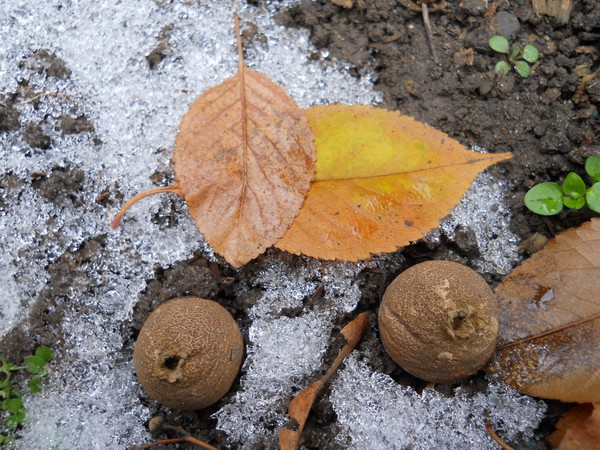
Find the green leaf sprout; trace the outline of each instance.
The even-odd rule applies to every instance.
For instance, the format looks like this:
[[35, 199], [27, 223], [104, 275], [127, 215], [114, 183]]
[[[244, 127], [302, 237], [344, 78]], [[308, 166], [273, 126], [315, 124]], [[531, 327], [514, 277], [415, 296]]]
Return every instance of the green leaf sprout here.
[[556, 183], [550, 182], [545, 182], [535, 186], [526, 193], [524, 200], [525, 206], [535, 213], [542, 215], [553, 215], [559, 213], [563, 208], [563, 198], [564, 196], [560, 186]]
[[508, 53], [509, 49], [509, 43], [507, 39], [502, 36], [495, 36], [489, 39], [489, 46], [495, 51], [501, 53]]
[[596, 212], [600, 212], [600, 182], [596, 182], [586, 193], [586, 199], [589, 208]]
[[530, 68], [528, 63], [524, 61], [516, 61], [514, 65], [514, 67], [517, 73], [523, 78], [527, 78], [530, 74]]
[[23, 404], [23, 394], [11, 383], [11, 376], [16, 372], [20, 371], [24, 373], [36, 374], [37, 376], [28, 381], [29, 394], [33, 394], [41, 391], [41, 385], [42, 379], [47, 373], [47, 364], [53, 359], [53, 353], [51, 349], [44, 346], [39, 346], [36, 351], [35, 354], [24, 358], [24, 364], [20, 366], [15, 365], [15, 363], [7, 361], [4, 357], [0, 356], [0, 411], [4, 411], [4, 414], [0, 414], [0, 445], [9, 445], [16, 437], [14, 430], [20, 427], [26, 421], [26, 413]]
[[511, 68], [509, 64], [505, 61], [498, 61], [495, 67], [495, 73], [499, 74], [500, 75], [507, 75], [510, 71]]
[[529, 64], [535, 63], [539, 58], [539, 52], [535, 46], [529, 44], [524, 47], [522, 52], [519, 47], [514, 47], [509, 55], [510, 45], [507, 39], [501, 36], [494, 36], [488, 40], [489, 47], [495, 51], [506, 55], [508, 62], [503, 60], [497, 62], [494, 70], [496, 74], [503, 75], [507, 75], [510, 71], [511, 64], [515, 70], [521, 77], [526, 78], [530, 75], [531, 71]]
[[586, 189], [585, 183], [583, 179], [578, 175], [572, 172], [567, 175], [564, 181], [562, 187], [562, 192], [567, 196], [577, 199], [585, 195]]
[[600, 155], [591, 157], [586, 160], [585, 167], [586, 172], [594, 182], [590, 188], [587, 188], [585, 182], [580, 176], [573, 172], [569, 173], [563, 182], [562, 186], [553, 182], [547, 182], [539, 184], [530, 189], [525, 196], [524, 201], [525, 206], [535, 213], [542, 215], [553, 215], [559, 213], [565, 206], [572, 209], [580, 209], [587, 204], [590, 209], [596, 212], [600, 213]]
[[596, 182], [600, 181], [600, 155], [596, 155], [588, 158], [585, 163], [585, 170], [595, 183]]
[[528, 62], [533, 64], [534, 63], [539, 59], [539, 53], [537, 49], [537, 48], [532, 45], [529, 44], [524, 47], [522, 56], [524, 60]]

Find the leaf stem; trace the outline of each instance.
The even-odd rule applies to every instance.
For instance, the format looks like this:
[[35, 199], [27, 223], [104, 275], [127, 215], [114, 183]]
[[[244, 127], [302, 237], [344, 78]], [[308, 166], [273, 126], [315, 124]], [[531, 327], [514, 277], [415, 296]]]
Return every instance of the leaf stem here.
[[128, 209], [134, 204], [140, 200], [149, 196], [160, 193], [171, 192], [179, 195], [184, 196], [183, 192], [181, 190], [178, 181], [176, 183], [170, 186], [154, 188], [144, 191], [136, 195], [126, 202], [121, 209], [117, 214], [114, 219], [111, 223], [111, 227], [116, 228], [119, 226], [121, 220]]
[[510, 446], [501, 440], [497, 434], [493, 430], [490, 422], [486, 422], [485, 426], [488, 432], [494, 441], [504, 449], [507, 450], [514, 450], [514, 448]]
[[504, 349], [546, 336], [547, 335], [559, 332], [566, 329], [598, 319], [600, 319], [600, 312], [589, 317], [575, 321], [547, 331], [525, 338], [514, 341], [503, 345], [496, 348], [496, 351], [504, 350]]
[[241, 36], [238, 12], [234, 12], [234, 18], [236, 38], [238, 55], [238, 66], [240, 70], [245, 63], [244, 63], [242, 43]]

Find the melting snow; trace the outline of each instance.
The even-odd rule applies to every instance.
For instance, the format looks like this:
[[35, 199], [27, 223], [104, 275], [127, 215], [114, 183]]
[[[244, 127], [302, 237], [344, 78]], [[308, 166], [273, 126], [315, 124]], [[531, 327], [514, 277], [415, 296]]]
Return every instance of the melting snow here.
[[376, 449], [405, 448], [418, 449], [457, 448], [497, 449], [498, 445], [492, 440], [485, 427], [486, 422], [490, 422], [494, 431], [508, 441], [523, 441], [532, 437], [534, 429], [543, 417], [546, 405], [529, 397], [517, 394], [505, 385], [489, 384], [484, 392], [471, 393], [467, 386], [456, 388], [453, 396], [446, 396], [432, 389], [426, 389], [419, 395], [411, 388], [399, 385], [387, 376], [373, 371], [355, 355], [351, 355], [346, 362], [346, 366], [333, 384], [333, 392], [329, 398], [338, 417], [337, 425], [343, 430], [337, 437], [337, 443], [344, 448], [357, 449], [365, 448]]

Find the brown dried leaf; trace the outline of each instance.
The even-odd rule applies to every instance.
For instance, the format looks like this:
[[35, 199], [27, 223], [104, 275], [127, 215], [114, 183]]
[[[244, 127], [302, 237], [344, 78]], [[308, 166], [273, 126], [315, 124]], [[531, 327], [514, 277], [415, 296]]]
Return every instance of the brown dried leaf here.
[[[600, 402], [600, 219], [595, 218], [580, 227], [567, 230], [548, 242], [542, 250], [534, 255], [509, 274], [496, 289], [500, 308], [501, 338], [505, 341], [514, 341], [558, 329], [543, 336], [498, 350], [490, 367], [491, 373], [521, 392], [538, 397], [557, 399], [567, 402]], [[566, 326], [578, 321], [583, 322], [573, 326]]]
[[569, 17], [573, 6], [573, 0], [532, 0], [532, 5], [536, 15], [545, 14], [557, 18], [560, 23], [565, 24], [569, 21]]
[[347, 344], [343, 347], [332, 365], [322, 378], [314, 382], [308, 387], [295, 396], [289, 407], [289, 411], [290, 421], [297, 429], [280, 428], [278, 431], [281, 450], [292, 450], [298, 448], [300, 441], [301, 435], [313, 403], [318, 393], [332, 375], [339, 367], [347, 355], [356, 347], [365, 331], [368, 321], [368, 313], [361, 313], [358, 317], [345, 326], [340, 333], [345, 337]]
[[353, 0], [331, 0], [331, 2], [339, 6], [341, 6], [348, 9], [353, 7]]
[[556, 426], [557, 430], [548, 437], [548, 442], [553, 449], [567, 450], [571, 449], [584, 450], [595, 450], [600, 448], [600, 404], [583, 404], [575, 406], [565, 413]]
[[236, 15], [236, 30], [238, 38], [239, 68], [236, 74], [219, 85], [208, 90], [193, 103], [181, 123], [173, 158], [177, 183], [172, 186], [140, 194], [126, 204], [115, 220], [115, 226], [122, 215], [133, 202], [151, 194], [170, 191], [184, 196], [195, 224], [208, 243], [234, 267], [239, 267], [262, 253], [282, 236], [298, 214], [313, 177], [315, 156], [314, 137], [306, 117], [284, 90], [266, 77], [251, 70], [244, 64], [239, 36], [239, 27]]

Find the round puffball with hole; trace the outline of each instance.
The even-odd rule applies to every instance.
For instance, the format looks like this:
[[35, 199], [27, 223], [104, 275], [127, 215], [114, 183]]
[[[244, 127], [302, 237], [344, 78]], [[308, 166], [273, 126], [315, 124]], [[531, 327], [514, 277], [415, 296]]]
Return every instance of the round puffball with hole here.
[[164, 303], [152, 312], [144, 324], [137, 339], [134, 352], [134, 365], [137, 376], [142, 386], [151, 397], [170, 408], [186, 410], [195, 410], [204, 408], [216, 402], [227, 393], [238, 373], [243, 355], [243, 340], [239, 327], [229, 312], [217, 302], [195, 297], [184, 297], [170, 300]]
[[404, 370], [417, 377], [427, 381], [440, 383], [455, 381], [472, 374], [484, 366], [495, 351], [498, 335], [498, 307], [496, 297], [484, 279], [471, 269], [457, 263], [445, 261], [429, 261], [413, 266], [401, 274], [388, 286], [381, 303], [378, 316], [381, 339], [388, 354]]

